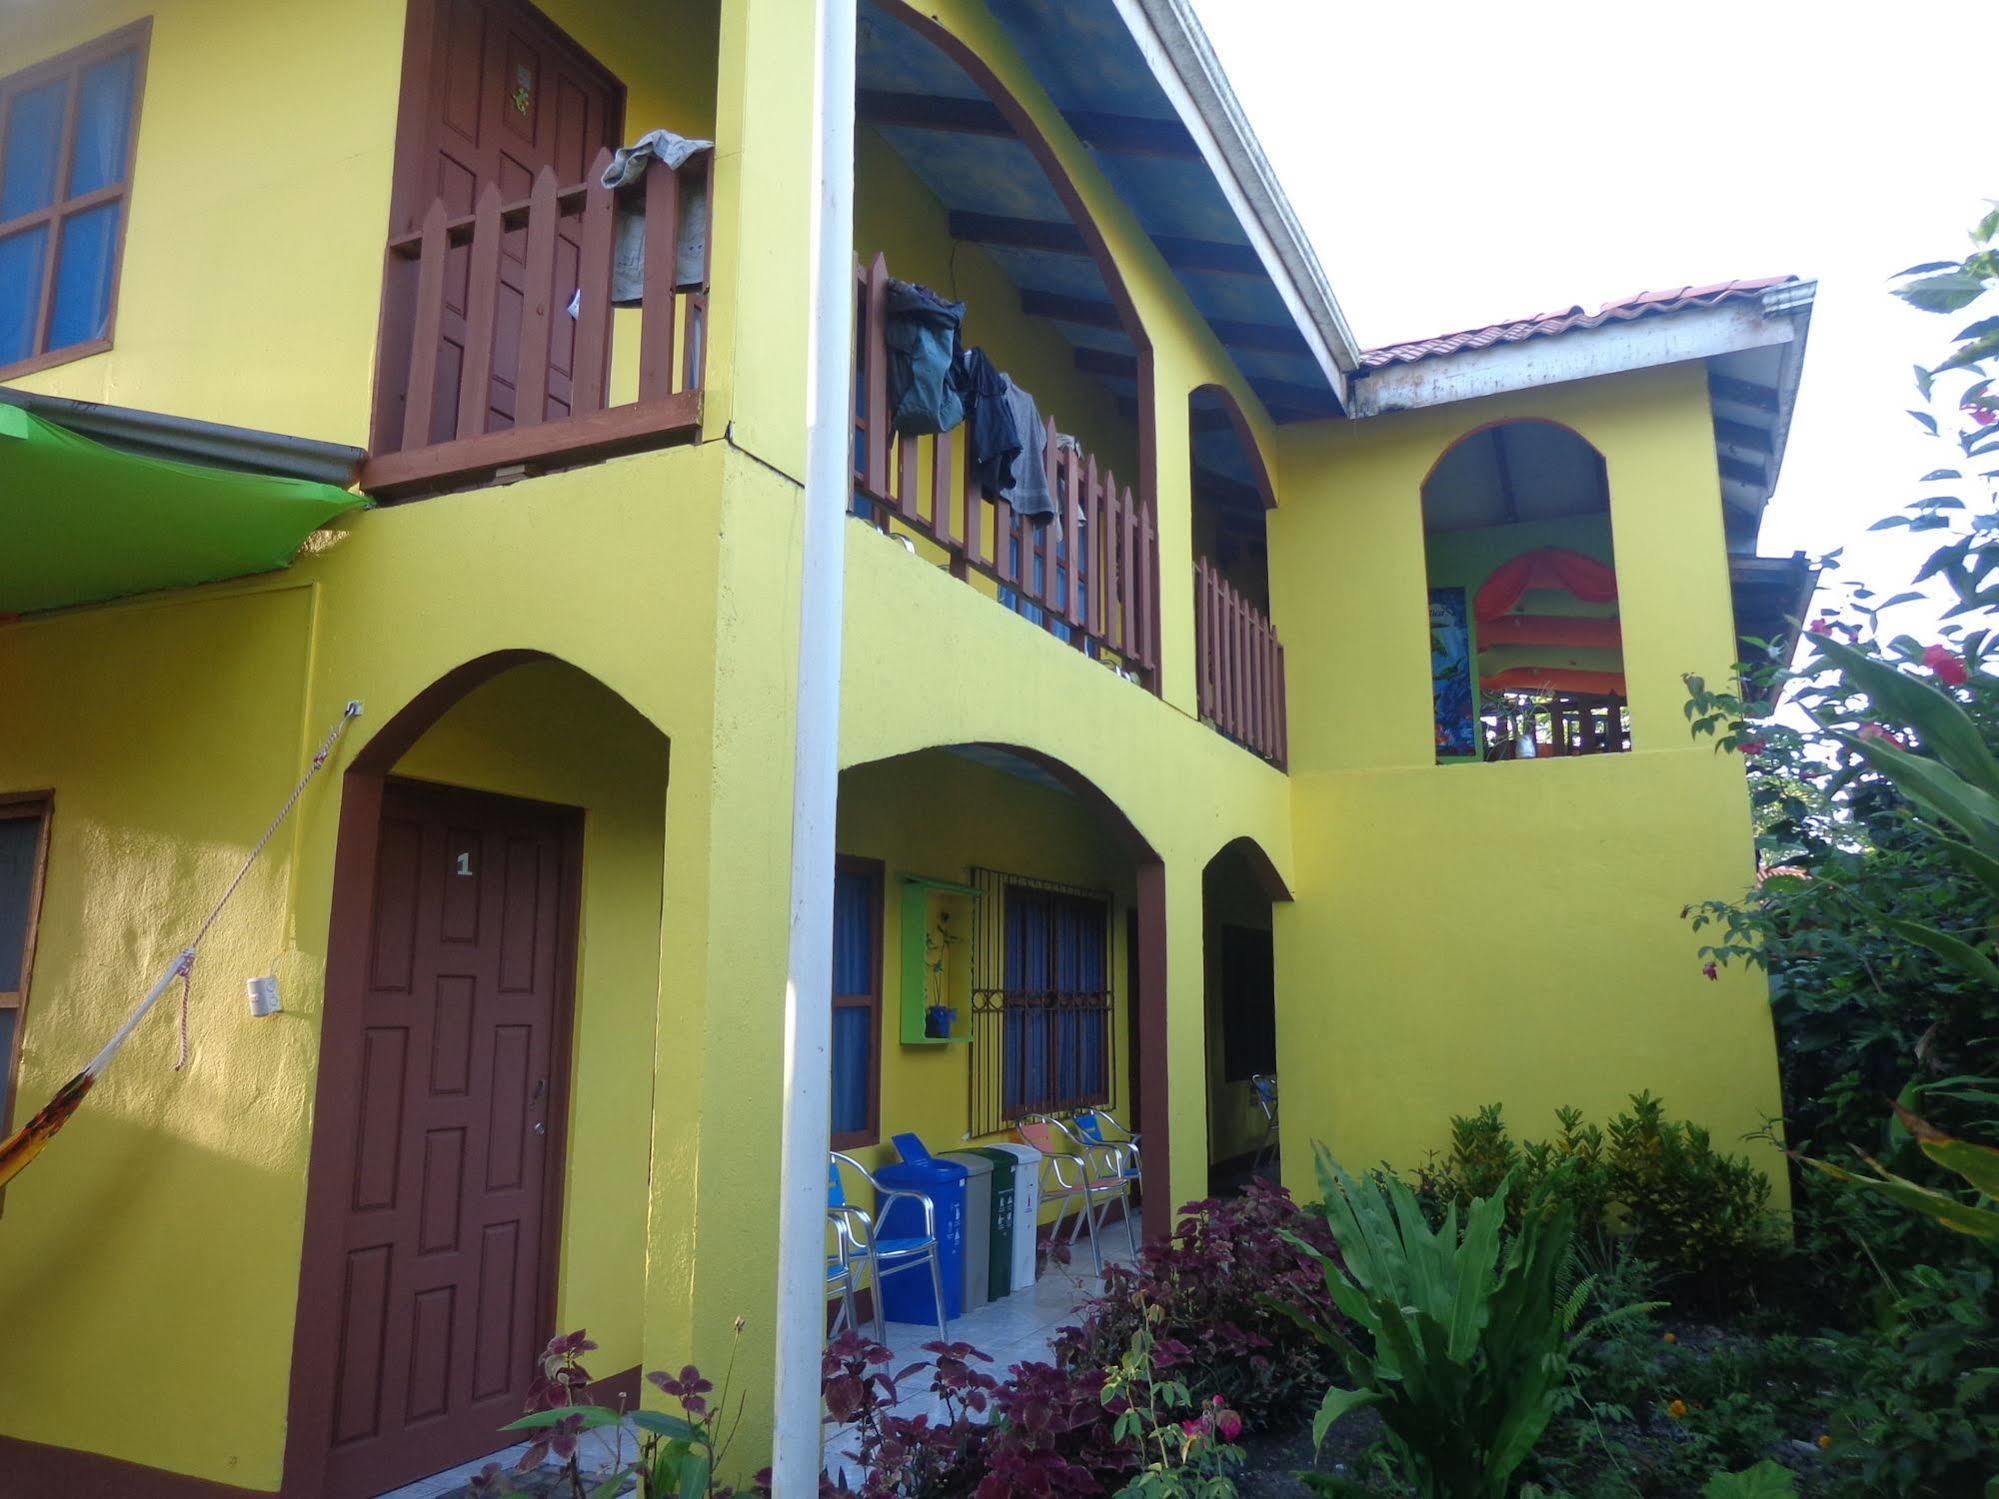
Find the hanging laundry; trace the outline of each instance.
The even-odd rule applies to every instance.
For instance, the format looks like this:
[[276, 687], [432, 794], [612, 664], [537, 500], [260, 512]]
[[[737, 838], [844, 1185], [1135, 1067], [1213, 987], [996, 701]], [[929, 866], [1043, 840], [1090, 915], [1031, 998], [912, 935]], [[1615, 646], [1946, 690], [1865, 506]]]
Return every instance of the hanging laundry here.
[[1045, 425], [1033, 396], [1002, 374], [1005, 399], [1022, 445], [1013, 463], [1010, 485], [1001, 493], [1017, 514], [1035, 523], [1055, 526], [1059, 538], [1057, 511], [1047, 478], [1047, 434]]
[[953, 368], [953, 383], [963, 402], [969, 427], [971, 477], [986, 498], [996, 498], [1003, 488], [1011, 484], [1013, 462], [1022, 447], [1011, 409], [1005, 399], [1004, 378], [981, 348], [963, 349]]
[[887, 354], [887, 395], [893, 430], [902, 435], [934, 434], [952, 430], [964, 420], [964, 406], [953, 378], [965, 305], [945, 300], [927, 287], [891, 279], [886, 289], [883, 336]]
[[[628, 307], [642, 304], [646, 255], [646, 229], [643, 194], [631, 194], [619, 200], [615, 221], [611, 302], [615, 306]], [[686, 138], [658, 128], [616, 151], [603, 176], [603, 185], [616, 190], [640, 182], [652, 163], [676, 171], [700, 152], [712, 150], [712, 141]], [[675, 262], [675, 285], [682, 290], [699, 289], [705, 281], [709, 214], [706, 180], [682, 180]]]

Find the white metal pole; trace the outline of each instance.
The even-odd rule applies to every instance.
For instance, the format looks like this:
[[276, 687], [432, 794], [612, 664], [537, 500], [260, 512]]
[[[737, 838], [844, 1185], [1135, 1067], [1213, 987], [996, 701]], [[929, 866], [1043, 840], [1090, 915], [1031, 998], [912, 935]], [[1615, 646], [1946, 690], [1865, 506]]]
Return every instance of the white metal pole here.
[[806, 484], [800, 605], [789, 944], [786, 993], [772, 1483], [777, 1499], [816, 1495], [821, 1464], [820, 1367], [825, 1317], [824, 1234], [830, 1125], [831, 951], [845, 535], [850, 469], [853, 272], [853, 196], [856, 0], [816, 0], [817, 51], [814, 84], [817, 118], [811, 167], [815, 190], [808, 228], [812, 283], [808, 315]]

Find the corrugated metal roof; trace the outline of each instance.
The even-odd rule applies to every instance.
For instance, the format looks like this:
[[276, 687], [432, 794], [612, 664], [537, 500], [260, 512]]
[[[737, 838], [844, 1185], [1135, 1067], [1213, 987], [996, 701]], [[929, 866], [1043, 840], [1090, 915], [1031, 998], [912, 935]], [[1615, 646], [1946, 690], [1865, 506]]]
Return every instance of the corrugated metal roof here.
[[1598, 327], [1613, 321], [1628, 321], [1735, 301], [1756, 299], [1771, 288], [1796, 283], [1800, 278], [1789, 275], [1638, 292], [1634, 296], [1606, 303], [1594, 313], [1586, 313], [1580, 305], [1512, 322], [1496, 324], [1365, 351], [1360, 358], [1364, 369], [1411, 363], [1505, 343], [1513, 343]]

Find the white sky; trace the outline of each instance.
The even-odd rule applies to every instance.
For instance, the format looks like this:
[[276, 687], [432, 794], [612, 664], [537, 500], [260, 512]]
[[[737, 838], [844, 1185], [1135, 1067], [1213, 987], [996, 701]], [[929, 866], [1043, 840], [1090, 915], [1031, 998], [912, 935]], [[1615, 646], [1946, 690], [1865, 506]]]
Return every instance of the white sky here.
[[1791, 272], [1821, 280], [1786, 463], [1761, 536], [1765, 554], [1848, 546], [1847, 564], [1887, 594], [1906, 586], [1911, 546], [1863, 528], [1917, 494], [1914, 480], [1953, 457], [1925, 440], [1902, 411], [1916, 402], [1909, 367], [1936, 361], [1961, 322], [1917, 313], [1885, 294], [1886, 279], [1909, 264], [1967, 253], [1967, 231], [1999, 184], [1989, 149], [1990, 108], [1970, 57], [1954, 54], [1922, 13], [1844, 0], [1697, 0], [1668, 7], [1534, 0], [1366, 5], [1317, 0], [1195, 0], [1202, 20], [1364, 347], [1618, 298], [1638, 290]]

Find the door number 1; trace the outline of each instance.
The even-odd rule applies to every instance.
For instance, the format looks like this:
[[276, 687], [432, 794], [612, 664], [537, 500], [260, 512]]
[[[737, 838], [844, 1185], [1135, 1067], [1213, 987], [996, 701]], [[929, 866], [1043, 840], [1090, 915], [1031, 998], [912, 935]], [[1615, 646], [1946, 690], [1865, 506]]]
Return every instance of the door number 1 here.
[[473, 872], [470, 852], [459, 852], [456, 857], [456, 874], [460, 876], [471, 876]]

